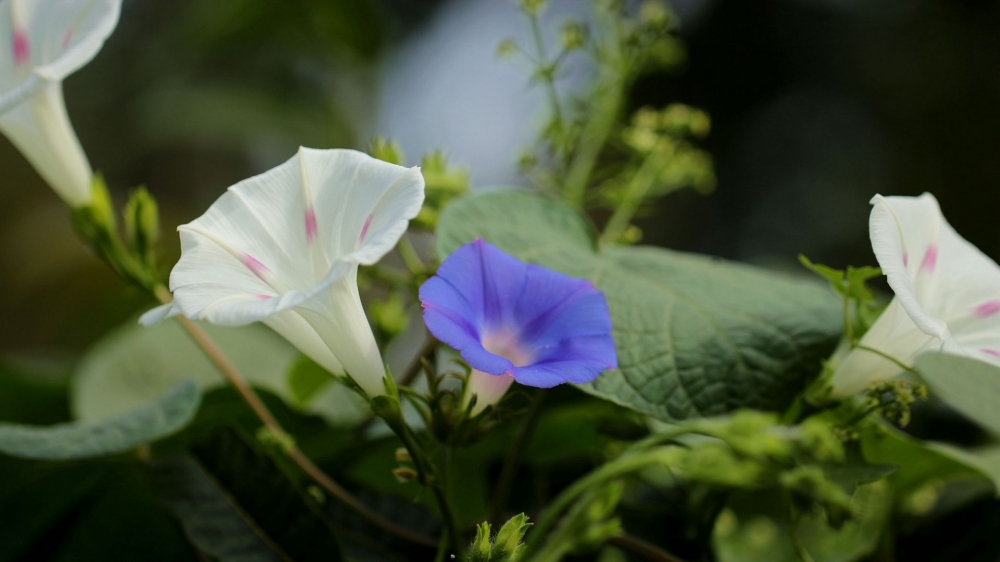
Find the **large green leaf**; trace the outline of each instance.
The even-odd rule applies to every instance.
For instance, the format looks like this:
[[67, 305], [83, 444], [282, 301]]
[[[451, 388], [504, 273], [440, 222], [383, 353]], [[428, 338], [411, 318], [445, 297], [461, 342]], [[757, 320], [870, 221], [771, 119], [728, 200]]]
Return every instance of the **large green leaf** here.
[[78, 459], [110, 455], [120, 453], [174, 433], [188, 423], [196, 413], [200, 400], [200, 391], [192, 381], [183, 381], [153, 403], [122, 414], [100, 420], [91, 420], [47, 426], [30, 426], [19, 424], [0, 424], [0, 452], [11, 456], [34, 459], [61, 460]]
[[936, 352], [921, 354], [916, 361], [916, 369], [929, 388], [931, 393], [992, 432], [1000, 434], [1000, 367], [972, 358]]
[[643, 413], [670, 420], [721, 414], [742, 407], [776, 411], [787, 406], [834, 348], [841, 334], [841, 312], [827, 288], [752, 267], [653, 247], [612, 247], [597, 249], [587, 225], [576, 213], [558, 204], [522, 191], [500, 190], [467, 197], [448, 206], [439, 218], [437, 250], [442, 259], [461, 245], [480, 237], [523, 260], [534, 262], [574, 276], [588, 278], [606, 293], [612, 316], [620, 369], [604, 373], [583, 390]]
[[334, 562], [343, 558], [332, 527], [313, 500], [307, 497], [270, 456], [260, 450], [238, 431], [225, 428], [193, 448], [193, 455], [180, 456], [154, 463], [153, 484], [160, 497], [179, 519], [192, 542], [201, 550], [221, 561], [318, 560]]
[[[139, 407], [148, 403], [182, 380], [192, 379], [203, 391], [225, 386], [226, 382], [218, 370], [176, 321], [168, 321], [150, 328], [131, 323], [110, 334], [91, 349], [81, 361], [74, 375], [70, 399], [73, 413], [82, 420], [99, 419]], [[353, 393], [340, 384], [332, 384], [316, 391], [307, 405], [293, 399], [289, 390], [287, 373], [300, 356], [299, 352], [285, 340], [263, 325], [230, 328], [201, 324], [206, 331], [248, 381], [256, 387], [265, 389], [311, 413], [317, 413], [333, 423], [346, 423], [358, 419], [364, 410], [357, 406]]]
[[48, 561], [117, 560], [167, 561], [178, 562], [198, 559], [176, 522], [154, 497], [146, 479], [145, 466], [133, 459], [117, 458], [83, 462], [34, 461], [0, 457], [0, 554], [0, 560], [44, 560]]

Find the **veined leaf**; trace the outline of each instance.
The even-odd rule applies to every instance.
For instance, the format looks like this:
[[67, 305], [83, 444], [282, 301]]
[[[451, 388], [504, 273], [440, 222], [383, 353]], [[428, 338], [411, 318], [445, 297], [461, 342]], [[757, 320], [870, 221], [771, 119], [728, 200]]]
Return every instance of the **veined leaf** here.
[[841, 336], [842, 320], [837, 301], [825, 287], [745, 265], [652, 247], [596, 247], [587, 224], [572, 210], [524, 191], [500, 190], [462, 198], [444, 209], [437, 228], [437, 252], [442, 259], [463, 244], [480, 237], [521, 259], [593, 281], [606, 295], [612, 316], [620, 369], [606, 372], [582, 389], [592, 394], [667, 421], [717, 415], [743, 407], [765, 410], [783, 410], [819, 369], [821, 361], [831, 353]]

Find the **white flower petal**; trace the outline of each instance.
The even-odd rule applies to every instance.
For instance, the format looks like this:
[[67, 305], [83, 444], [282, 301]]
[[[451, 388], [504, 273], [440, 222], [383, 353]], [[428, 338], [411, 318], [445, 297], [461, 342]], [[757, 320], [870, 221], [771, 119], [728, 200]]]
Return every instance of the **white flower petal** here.
[[177, 307], [188, 317], [225, 325], [241, 325], [262, 320], [312, 358], [334, 373], [347, 372], [369, 395], [383, 394], [384, 365], [360, 301], [356, 283], [357, 265], [374, 263], [392, 249], [422, 205], [424, 185], [420, 170], [394, 166], [351, 150], [318, 150], [302, 148], [294, 157], [272, 170], [231, 187], [201, 218], [181, 227], [182, 257], [172, 272], [170, 282]]
[[173, 305], [173, 303], [168, 303], [149, 310], [140, 317], [139, 322], [143, 327], [150, 327], [155, 325], [170, 317], [174, 316], [180, 313], [180, 310]]
[[874, 349], [910, 367], [918, 353], [931, 349], [974, 356], [1000, 365], [1000, 267], [954, 231], [944, 218], [935, 198], [928, 193], [918, 197], [874, 197], [870, 228], [873, 250], [896, 296], [887, 309], [860, 341], [860, 346], [845, 357], [832, 380], [835, 396], [846, 396], [861, 390], [872, 381], [889, 378], [901, 372], [900, 366], [863, 347]]
[[92, 171], [69, 121], [62, 98], [61, 81], [93, 58], [117, 24], [122, 0], [8, 0], [0, 3], [0, 44], [9, 45], [9, 55], [0, 57], [0, 130], [28, 159], [47, 183], [70, 205], [76, 207], [89, 203]]
[[463, 406], [467, 407], [474, 394], [476, 398], [476, 404], [471, 411], [470, 416], [476, 416], [489, 405], [498, 403], [514, 381], [514, 377], [510, 374], [494, 375], [473, 369], [471, 373], [463, 400]]
[[11, 141], [59, 196], [71, 206], [77, 207], [90, 202], [92, 169], [70, 123], [63, 100], [61, 82], [50, 82], [28, 99], [0, 115], [0, 132]]

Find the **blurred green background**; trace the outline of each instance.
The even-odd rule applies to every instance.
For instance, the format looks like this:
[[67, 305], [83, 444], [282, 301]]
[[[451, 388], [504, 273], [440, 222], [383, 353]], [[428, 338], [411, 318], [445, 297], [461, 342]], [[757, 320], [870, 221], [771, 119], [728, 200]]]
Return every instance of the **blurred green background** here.
[[[1000, 255], [1000, 243], [990, 211], [1000, 208], [1000, 159], [996, 155], [1000, 108], [1000, 10], [996, 2], [969, 0], [686, 0], [675, 3], [689, 51], [688, 68], [676, 75], [651, 75], [640, 81], [632, 95], [634, 107], [680, 101], [709, 110], [714, 130], [706, 145], [716, 159], [719, 187], [709, 198], [684, 191], [663, 201], [657, 212], [640, 220], [646, 242], [751, 261], [790, 265], [798, 252], [832, 265], [874, 263], [867, 242], [867, 200], [874, 194], [934, 192], [955, 228], [991, 256]], [[68, 110], [94, 168], [103, 172], [120, 200], [131, 186], [146, 184], [164, 208], [165, 268], [177, 254], [173, 225], [196, 218], [228, 185], [282, 162], [299, 146], [364, 148], [376, 133], [400, 138], [414, 161], [424, 149], [441, 147], [470, 168], [476, 187], [521, 181], [513, 170], [517, 149], [529, 143], [544, 109], [522, 71], [492, 56], [497, 42], [525, 31], [519, 12], [507, 2], [496, 0], [316, 0], [199, 2], [192, 0], [125, 0], [120, 26], [97, 58], [65, 83]], [[0, 264], [0, 353], [70, 358], [148, 303], [85, 251], [72, 233], [65, 209], [8, 141], [0, 139]], [[583, 2], [556, 0], [546, 18], [556, 27], [567, 13], [580, 13]], [[563, 78], [567, 88], [586, 77], [583, 69]]]

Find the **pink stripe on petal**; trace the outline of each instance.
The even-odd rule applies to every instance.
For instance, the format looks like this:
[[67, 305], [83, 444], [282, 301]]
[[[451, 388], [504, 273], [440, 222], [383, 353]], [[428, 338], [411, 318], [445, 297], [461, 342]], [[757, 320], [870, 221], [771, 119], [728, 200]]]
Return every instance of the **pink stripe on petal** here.
[[251, 255], [244, 253], [241, 258], [244, 265], [255, 275], [262, 280], [265, 280], [265, 274], [270, 272], [269, 268]]
[[269, 300], [273, 298], [271, 295], [259, 294], [255, 297], [259, 300]]
[[936, 243], [931, 243], [928, 247], [923, 257], [919, 270], [922, 271], [933, 272], [936, 266], [938, 255], [938, 247]]
[[74, 29], [71, 26], [66, 32], [63, 39], [61, 47], [62, 47], [62, 50], [66, 50], [69, 47], [73, 34]]
[[30, 47], [27, 35], [25, 33], [23, 29], [15, 29], [13, 33], [12, 42], [13, 56], [15, 65], [20, 66], [28, 61], [30, 54]]
[[1000, 351], [993, 349], [985, 348], [980, 350], [982, 353], [996, 357], [1000, 357]]
[[1000, 299], [994, 300], [981, 304], [973, 309], [973, 314], [981, 318], [988, 318], [1000, 312]]
[[908, 254], [909, 253], [905, 252], [903, 254], [903, 259], [904, 267], [908, 266]]
[[305, 215], [305, 225], [307, 240], [311, 244], [316, 237], [318, 230], [317, 218], [313, 208], [310, 206], [306, 208]]
[[360, 236], [360, 241], [364, 241], [365, 238], [373, 219], [373, 214], [370, 214], [367, 218], [363, 226]]

